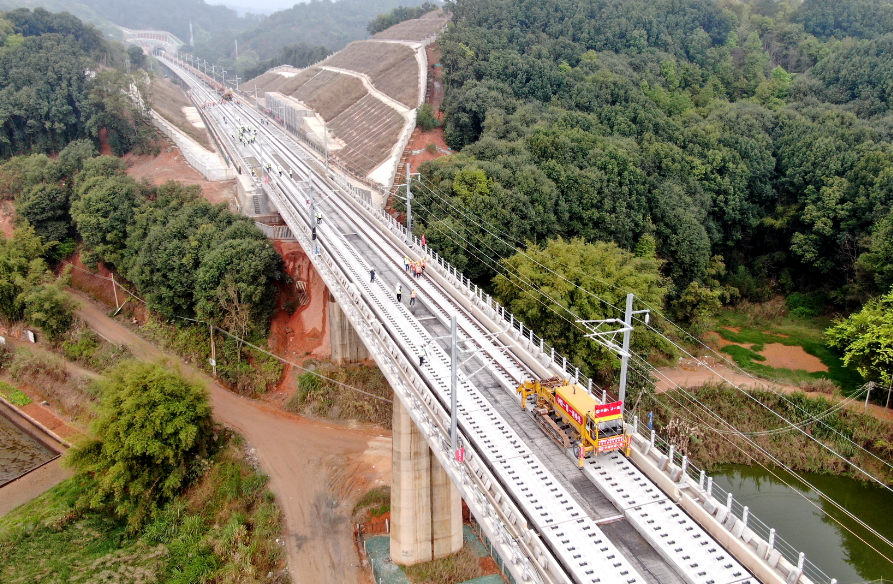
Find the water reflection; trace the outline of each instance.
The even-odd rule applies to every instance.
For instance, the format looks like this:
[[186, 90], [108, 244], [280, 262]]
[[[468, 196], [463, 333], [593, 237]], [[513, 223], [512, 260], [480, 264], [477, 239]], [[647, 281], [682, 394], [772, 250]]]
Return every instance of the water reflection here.
[[56, 453], [50, 450], [26, 434], [0, 413], [0, 486], [5, 484], [55, 457]]
[[[821, 499], [814, 489], [802, 489], [795, 492], [762, 468], [736, 465], [729, 465], [713, 476], [716, 484], [732, 492], [741, 503], [750, 507], [751, 512], [777, 531], [778, 535], [800, 551], [818, 567], [841, 584], [856, 584], [883, 579], [888, 582], [893, 581], [893, 565], [880, 554], [893, 558], [893, 550], [828, 502]], [[883, 488], [845, 477], [802, 473], [802, 477], [887, 538], [893, 540], [893, 493]], [[773, 469], [788, 484], [800, 483], [782, 471]]]

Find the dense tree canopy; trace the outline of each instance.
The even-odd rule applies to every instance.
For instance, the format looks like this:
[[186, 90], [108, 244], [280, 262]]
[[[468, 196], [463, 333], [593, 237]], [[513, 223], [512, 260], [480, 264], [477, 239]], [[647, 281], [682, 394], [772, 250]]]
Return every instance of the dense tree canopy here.
[[14, 200], [23, 228], [17, 237], [0, 243], [0, 273], [8, 275], [0, 286], [0, 313], [16, 320], [24, 315], [27, 294], [36, 286], [49, 282], [42, 276], [48, 267], [42, 258], [61, 259], [74, 250], [74, 237], [84, 242], [81, 258], [88, 264], [103, 261], [136, 286], [150, 308], [167, 317], [201, 317], [245, 336], [264, 333], [275, 302], [275, 282], [282, 278], [280, 257], [250, 219], [232, 214], [224, 204], [214, 205], [201, 198], [199, 187], [170, 182], [160, 186], [139, 183], [127, 175], [124, 160], [109, 156], [89, 157], [95, 154], [89, 142], [75, 142], [68, 146], [55, 161], [41, 154], [14, 158], [0, 167], [0, 196]]
[[[58, 152], [72, 141], [88, 137], [98, 142], [101, 132], [106, 130], [112, 150], [119, 155], [147, 142], [145, 76], [142, 72], [130, 75], [109, 67], [123, 66], [127, 53], [119, 43], [106, 42], [97, 30], [67, 13], [53, 14], [41, 8], [33, 10], [19, 9], [0, 14], [0, 157], [33, 151]], [[144, 98], [138, 107], [132, 97], [134, 90]]]
[[[638, 257], [621, 249], [614, 244], [600, 242], [589, 244], [580, 239], [569, 241], [553, 239], [545, 247], [531, 246], [501, 261], [506, 271], [494, 279], [496, 298], [528, 326], [552, 341], [555, 349], [576, 363], [584, 364], [584, 372], [601, 380], [609, 379], [616, 360], [611, 352], [586, 338], [576, 321], [616, 318], [616, 307], [624, 306], [627, 293], [632, 291], [640, 301], [656, 309], [661, 310], [664, 293], [659, 272], [659, 262], [652, 256]], [[644, 354], [667, 348], [654, 333], [644, 330], [634, 336], [635, 350]]]
[[[612, 242], [629, 251], [645, 236], [653, 236], [672, 311], [709, 297], [735, 298], [723, 288], [731, 282], [745, 298], [757, 300], [772, 292], [819, 291], [842, 307], [859, 305], [893, 277], [886, 235], [893, 203], [893, 161], [888, 108], [893, 29], [884, 20], [892, 4], [886, 0], [723, 2], [711, 0], [456, 0], [447, 4], [454, 22], [440, 40], [447, 87], [443, 104], [447, 142], [462, 153], [423, 165], [423, 186], [414, 190], [416, 229], [483, 285], [503, 271], [496, 262], [474, 256], [507, 257], [526, 240], [543, 246], [556, 237]], [[728, 274], [718, 279], [711, 275], [711, 258], [722, 256]]]

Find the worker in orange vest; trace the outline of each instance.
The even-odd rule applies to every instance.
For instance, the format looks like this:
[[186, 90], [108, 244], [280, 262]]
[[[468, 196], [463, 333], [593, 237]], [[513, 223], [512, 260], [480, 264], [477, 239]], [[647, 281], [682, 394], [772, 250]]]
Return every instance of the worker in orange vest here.
[[417, 294], [415, 289], [411, 289], [410, 302], [410, 306], [413, 306], [415, 303]]
[[422, 258], [421, 261], [421, 269], [422, 273], [424, 273], [426, 266], [426, 262], [425, 258]]

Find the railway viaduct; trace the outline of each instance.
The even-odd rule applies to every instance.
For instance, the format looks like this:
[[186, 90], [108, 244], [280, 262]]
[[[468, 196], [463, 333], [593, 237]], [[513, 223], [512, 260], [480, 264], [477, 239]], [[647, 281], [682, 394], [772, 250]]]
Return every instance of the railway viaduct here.
[[[173, 52], [165, 51], [160, 60], [188, 85], [195, 104], [217, 103], [203, 112], [204, 120], [227, 154], [288, 227], [276, 232], [298, 242], [328, 289], [330, 332], [334, 358], [345, 361], [372, 358], [394, 389], [392, 514], [391, 555], [396, 563], [412, 564], [452, 554], [462, 546], [461, 507], [464, 499], [515, 582], [660, 584], [835, 583], [795, 550], [786, 548], [773, 531], [737, 504], [732, 495], [719, 492], [707, 476], [634, 418], [627, 419], [632, 448], [629, 457], [613, 452], [587, 458], [580, 469], [574, 448], [564, 449], [547, 437], [521, 407], [515, 388], [526, 379], [556, 377], [571, 380], [602, 404], [613, 399], [521, 322], [383, 211], [361, 183], [325, 160], [314, 145], [277, 123], [278, 116], [244, 95], [230, 103], [219, 99], [219, 86]], [[242, 144], [225, 128], [237, 119], [258, 131], [258, 144]], [[413, 279], [403, 269], [403, 257], [428, 260], [427, 275]], [[294, 177], [265, 173], [267, 162], [293, 172]], [[418, 302], [411, 306], [405, 299], [411, 289], [418, 290]], [[404, 302], [395, 300], [395, 286], [403, 287]], [[417, 355], [424, 346], [428, 361], [420, 365]], [[458, 341], [454, 347], [449, 339], [454, 322]], [[455, 388], [450, 385], [453, 365], [457, 368]]]

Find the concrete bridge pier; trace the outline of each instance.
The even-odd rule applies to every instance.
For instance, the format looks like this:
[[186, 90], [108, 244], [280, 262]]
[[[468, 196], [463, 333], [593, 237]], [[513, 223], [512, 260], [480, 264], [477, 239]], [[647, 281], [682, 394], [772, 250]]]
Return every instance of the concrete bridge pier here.
[[395, 397], [393, 409], [393, 438], [390, 553], [393, 561], [401, 565], [411, 565], [444, 557], [459, 551], [462, 546], [462, 505], [461, 496], [431, 451], [421, 431], [416, 427], [402, 403]]
[[338, 364], [361, 362], [370, 358], [369, 354], [362, 340], [353, 328], [350, 322], [333, 297], [329, 294], [328, 309], [328, 318], [332, 361]]

